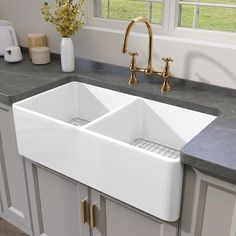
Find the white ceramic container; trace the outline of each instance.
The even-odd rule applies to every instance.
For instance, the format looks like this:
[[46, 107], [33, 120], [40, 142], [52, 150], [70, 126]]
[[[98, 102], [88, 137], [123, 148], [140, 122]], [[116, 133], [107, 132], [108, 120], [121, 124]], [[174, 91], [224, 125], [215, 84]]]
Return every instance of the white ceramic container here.
[[23, 58], [21, 50], [19, 46], [9, 46], [11, 47], [7, 47], [5, 48], [4, 59], [5, 61], [11, 63], [20, 62]]
[[41, 65], [50, 63], [51, 59], [50, 61], [50, 49], [47, 47], [34, 47], [36, 48], [31, 48], [31, 51], [32, 63], [37, 65]]
[[68, 37], [69, 38], [63, 37], [61, 41], [61, 67], [63, 72], [73, 72], [75, 69], [75, 63], [74, 48], [72, 39]]

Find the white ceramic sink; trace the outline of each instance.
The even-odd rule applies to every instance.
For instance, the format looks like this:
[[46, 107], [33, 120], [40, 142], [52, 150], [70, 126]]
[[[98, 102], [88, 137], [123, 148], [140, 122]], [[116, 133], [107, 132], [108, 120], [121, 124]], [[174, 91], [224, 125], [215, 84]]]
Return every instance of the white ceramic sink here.
[[[13, 109], [19, 153], [25, 157], [96, 189], [161, 219], [168, 221], [175, 221], [179, 218], [182, 186], [182, 180], [183, 170], [180, 161], [179, 150], [211, 122], [217, 117], [177, 107], [113, 91], [77, 82], [72, 82], [14, 104]], [[85, 121], [85, 125], [79, 127], [69, 123], [75, 117]], [[149, 141], [149, 146], [144, 143]], [[151, 150], [146, 150], [148, 146]], [[158, 147], [153, 152], [154, 147]]]

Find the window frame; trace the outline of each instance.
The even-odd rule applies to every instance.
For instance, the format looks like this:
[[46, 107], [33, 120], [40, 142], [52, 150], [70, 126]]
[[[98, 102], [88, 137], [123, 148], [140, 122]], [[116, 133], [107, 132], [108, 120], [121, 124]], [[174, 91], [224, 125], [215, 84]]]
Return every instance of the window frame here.
[[191, 39], [214, 42], [218, 43], [231, 44], [235, 45], [236, 43], [236, 32], [230, 32], [222, 31], [210, 30], [194, 28], [190, 28], [182, 27], [178, 26], [179, 16], [180, 11], [179, 10], [179, 0], [173, 0], [173, 4], [171, 5], [170, 14], [171, 18], [169, 28], [169, 35], [172, 36], [176, 37], [181, 38]]
[[[95, 8], [94, 4], [94, 0], [88, 0], [86, 6], [87, 10], [86, 19], [86, 23], [88, 26], [106, 28], [107, 30], [116, 31], [124, 31], [128, 25], [129, 21], [124, 20], [108, 19], [101, 18], [94, 16]], [[169, 2], [173, 0], [163, 0], [163, 9], [164, 9], [163, 16], [163, 23], [162, 25], [152, 24], [152, 26], [154, 34], [157, 34], [168, 35], [169, 15], [169, 7], [166, 7], [166, 5], [164, 2]], [[140, 24], [136, 26], [134, 31], [142, 34], [144, 27]]]
[[[187, 28], [178, 26], [179, 16], [180, 11], [179, 10], [179, 0], [163, 0], [163, 10], [164, 8], [163, 17], [163, 24], [161, 25], [152, 24], [153, 31], [154, 35], [162, 35], [166, 36], [171, 37], [181, 38], [194, 40], [207, 41], [219, 43], [236, 45], [236, 32], [231, 32], [210, 30], [194, 28]], [[114, 32], [114, 31], [119, 32], [124, 31], [128, 25], [129, 21], [121, 20], [107, 19], [96, 17], [94, 15], [94, 6], [95, 8], [94, 0], [89, 0], [86, 4], [86, 25], [89, 27], [103, 28], [103, 30]], [[141, 33], [145, 33], [143, 25], [139, 24], [135, 27], [134, 32]]]

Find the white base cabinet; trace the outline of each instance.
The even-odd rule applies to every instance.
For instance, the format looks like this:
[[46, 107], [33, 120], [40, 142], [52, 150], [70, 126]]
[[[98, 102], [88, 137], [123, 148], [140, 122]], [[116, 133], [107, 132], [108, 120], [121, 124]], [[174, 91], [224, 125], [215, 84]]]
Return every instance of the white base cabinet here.
[[129, 206], [125, 204], [121, 203], [114, 199], [102, 194], [95, 190], [91, 190], [91, 206], [94, 206], [95, 216], [94, 215], [95, 222], [95, 226], [92, 230], [92, 235], [95, 236], [159, 236], [177, 236], [178, 230], [178, 223], [169, 223], [159, 220]]
[[32, 228], [29, 209], [27, 191], [25, 175], [24, 162], [23, 158], [18, 154], [15, 133], [12, 111], [11, 107], [5, 106], [7, 105], [0, 104], [0, 217], [4, 219], [17, 227], [28, 234], [32, 236]]
[[177, 236], [178, 227], [178, 223], [167, 223], [145, 214], [131, 207], [117, 201], [81, 184], [52, 171], [33, 163], [26, 159], [26, 167], [31, 207], [33, 220], [34, 232], [36, 236], [121, 236]]
[[88, 223], [83, 224], [81, 218], [82, 214], [81, 209], [81, 202], [84, 200], [88, 200], [88, 188], [85, 186], [45, 169], [30, 162], [31, 161], [26, 160], [26, 166], [28, 183], [30, 199], [32, 214], [34, 233], [35, 236], [88, 236], [90, 231]]
[[185, 177], [183, 197], [181, 221], [181, 236], [236, 236], [236, 185], [211, 177], [189, 167], [185, 167]]

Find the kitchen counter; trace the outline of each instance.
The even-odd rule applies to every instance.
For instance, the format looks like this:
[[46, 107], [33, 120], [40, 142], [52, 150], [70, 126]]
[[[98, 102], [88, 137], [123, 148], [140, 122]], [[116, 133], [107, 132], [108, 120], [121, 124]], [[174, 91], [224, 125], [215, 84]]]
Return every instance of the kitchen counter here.
[[155, 76], [150, 78], [140, 74], [138, 76], [141, 82], [137, 85], [129, 86], [127, 82], [129, 77], [129, 73], [128, 68], [101, 63], [82, 59], [78, 59], [76, 64], [77, 66], [74, 73], [62, 73], [60, 66], [60, 60], [57, 56], [53, 56], [51, 64], [42, 66], [32, 65], [25, 52], [24, 59], [21, 63], [11, 64], [4, 62], [3, 58], [0, 58], [0, 102], [9, 105], [15, 102], [71, 81], [78, 81], [130, 94], [198, 111], [218, 116], [211, 124], [192, 140], [188, 144], [183, 147], [181, 157], [182, 163], [189, 165], [206, 173], [236, 184], [236, 90], [228, 89], [196, 82], [173, 78], [172, 81], [173, 91], [162, 94], [160, 91], [161, 79]]

